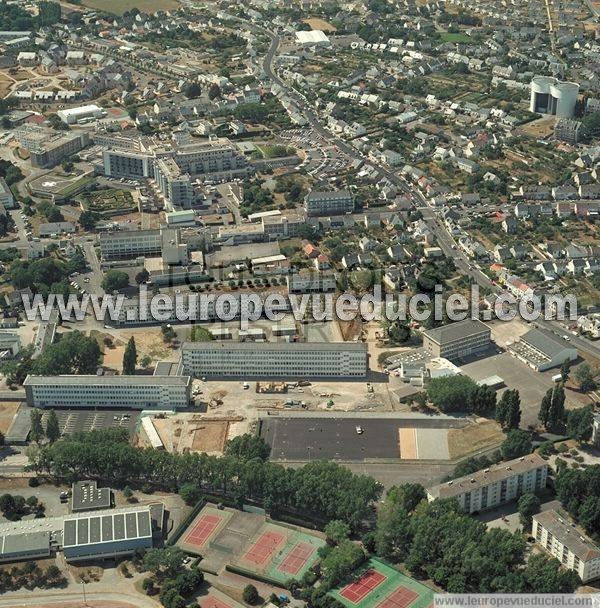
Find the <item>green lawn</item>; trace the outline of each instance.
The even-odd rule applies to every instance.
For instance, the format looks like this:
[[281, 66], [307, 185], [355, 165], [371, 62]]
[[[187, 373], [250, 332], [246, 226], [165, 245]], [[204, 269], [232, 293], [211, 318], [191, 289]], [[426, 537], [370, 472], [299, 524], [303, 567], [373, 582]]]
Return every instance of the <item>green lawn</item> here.
[[440, 33], [440, 37], [444, 42], [459, 43], [468, 43], [472, 40], [468, 35], [461, 33], [444, 32]]

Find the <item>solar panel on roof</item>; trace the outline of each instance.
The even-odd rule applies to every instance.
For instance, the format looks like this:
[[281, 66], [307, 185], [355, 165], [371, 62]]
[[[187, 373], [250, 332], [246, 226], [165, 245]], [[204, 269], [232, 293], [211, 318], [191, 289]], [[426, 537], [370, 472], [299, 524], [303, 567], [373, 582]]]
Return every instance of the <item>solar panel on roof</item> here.
[[147, 537], [151, 535], [150, 514], [144, 512], [140, 512], [137, 514], [138, 524], [138, 535], [141, 537]]
[[89, 519], [89, 532], [90, 542], [93, 543], [101, 542], [101, 517], [94, 517]]
[[119, 514], [114, 516], [114, 540], [121, 540], [125, 539], [124, 515]]
[[71, 546], [76, 544], [76, 527], [77, 523], [76, 520], [67, 520], [64, 525], [63, 540], [63, 546]]
[[77, 544], [81, 545], [82, 544], [87, 544], [89, 541], [89, 523], [87, 519], [77, 519]]
[[107, 516], [102, 516], [102, 539], [104, 542], [113, 540], [113, 521], [112, 515]]
[[136, 513], [129, 513], [125, 515], [126, 531], [127, 539], [137, 537]]

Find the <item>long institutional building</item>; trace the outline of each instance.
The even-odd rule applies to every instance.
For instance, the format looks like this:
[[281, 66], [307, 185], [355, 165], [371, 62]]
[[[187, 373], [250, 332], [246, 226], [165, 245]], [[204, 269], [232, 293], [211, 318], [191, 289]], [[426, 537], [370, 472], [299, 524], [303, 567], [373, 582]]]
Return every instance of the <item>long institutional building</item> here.
[[108, 138], [104, 136], [95, 136], [95, 143], [107, 145], [103, 153], [104, 174], [110, 177], [134, 179], [153, 178], [165, 199], [170, 205], [190, 209], [196, 198], [195, 181], [242, 178], [252, 173], [252, 167], [242, 153], [238, 151], [227, 138], [214, 139], [207, 142], [173, 145], [140, 139], [133, 142], [124, 138]]
[[600, 577], [600, 551], [595, 543], [589, 538], [584, 530], [573, 522], [570, 516], [561, 511], [551, 510], [535, 514], [532, 519], [532, 534], [536, 541], [540, 545], [550, 554], [560, 561], [563, 566], [576, 572], [584, 584]]
[[184, 373], [193, 376], [254, 377], [323, 377], [360, 378], [365, 377], [368, 371], [368, 356], [366, 344], [360, 343], [280, 343], [228, 342], [213, 341], [209, 342], [187, 342], [183, 344], [181, 362]]
[[63, 551], [65, 559], [69, 562], [95, 559], [112, 559], [133, 554], [136, 550], [152, 548], [156, 540], [162, 536], [164, 513], [164, 506], [161, 502], [143, 506], [137, 506], [71, 514], [66, 516], [53, 517], [24, 521], [18, 521], [0, 524], [0, 563], [15, 562], [54, 557], [57, 551]]
[[175, 376], [77, 375], [41, 376], [28, 375], [24, 382], [27, 402], [31, 407], [46, 408], [65, 407], [69, 408], [80, 407], [125, 408], [132, 409], [179, 409], [187, 407], [190, 402], [191, 378], [187, 376]]
[[433, 357], [441, 357], [453, 361], [484, 352], [490, 347], [491, 339], [491, 331], [489, 327], [479, 320], [467, 320], [446, 325], [423, 332], [423, 347], [427, 353]]
[[546, 486], [548, 471], [548, 464], [537, 454], [533, 454], [512, 460], [504, 462], [459, 478], [426, 489], [429, 502], [438, 499], [455, 498], [466, 513], [480, 512], [514, 500], [524, 493], [538, 491]]

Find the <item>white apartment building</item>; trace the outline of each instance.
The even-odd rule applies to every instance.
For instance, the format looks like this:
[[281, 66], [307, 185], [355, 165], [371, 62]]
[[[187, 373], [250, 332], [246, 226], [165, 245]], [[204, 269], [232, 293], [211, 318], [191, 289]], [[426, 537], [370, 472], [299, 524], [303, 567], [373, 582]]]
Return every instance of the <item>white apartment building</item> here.
[[355, 207], [354, 198], [351, 192], [344, 190], [338, 191], [312, 191], [308, 193], [305, 199], [305, 208], [307, 215], [311, 216], [330, 215], [341, 215], [353, 212]]
[[472, 474], [431, 487], [427, 489], [427, 497], [430, 502], [438, 498], [455, 498], [467, 513], [472, 513], [486, 510], [516, 499], [524, 493], [538, 491], [546, 486], [548, 467], [547, 463], [538, 454], [531, 454], [514, 460], [503, 462]]
[[583, 529], [575, 524], [569, 516], [561, 511], [552, 510], [539, 513], [533, 516], [532, 527], [532, 534], [536, 541], [540, 545], [549, 553], [561, 562], [564, 567], [576, 572], [584, 583], [600, 577], [600, 550], [596, 545], [587, 535]]
[[289, 293], [312, 293], [333, 292], [336, 288], [336, 280], [333, 272], [321, 272], [302, 269], [301, 271], [293, 274], [289, 274], [286, 278]]
[[43, 376], [28, 375], [24, 382], [27, 402], [30, 406], [39, 408], [72, 407], [89, 407], [139, 409], [175, 409], [187, 407], [190, 400], [191, 377], [187, 376], [124, 376], [71, 375]]
[[182, 364], [184, 373], [196, 376], [251, 377], [329, 377], [352, 378], [364, 377], [368, 370], [368, 357], [366, 344], [360, 343], [282, 343], [224, 342], [213, 341], [200, 343], [185, 342], [182, 348]]

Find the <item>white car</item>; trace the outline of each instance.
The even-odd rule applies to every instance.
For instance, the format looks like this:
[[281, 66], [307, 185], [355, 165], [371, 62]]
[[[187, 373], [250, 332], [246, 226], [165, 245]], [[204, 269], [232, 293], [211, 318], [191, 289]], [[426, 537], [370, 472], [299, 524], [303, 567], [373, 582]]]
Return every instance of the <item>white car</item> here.
[[356, 433], [360, 435], [361, 434], [364, 432], [362, 427], [360, 426], [356, 426]]

